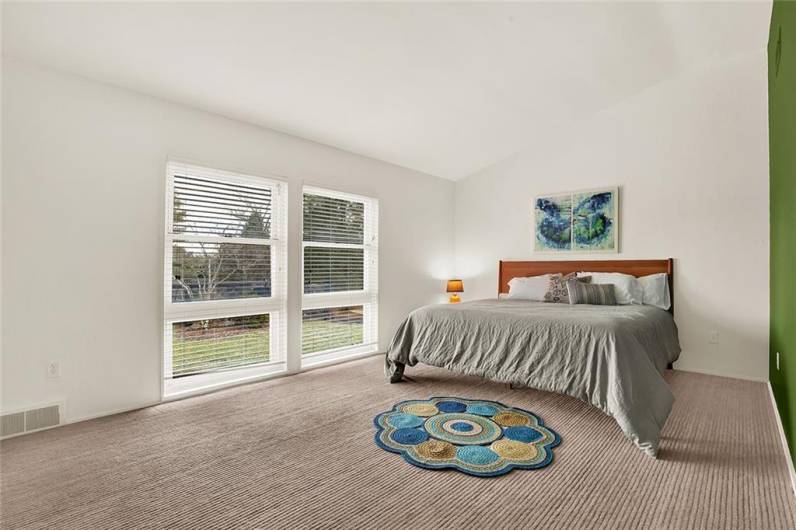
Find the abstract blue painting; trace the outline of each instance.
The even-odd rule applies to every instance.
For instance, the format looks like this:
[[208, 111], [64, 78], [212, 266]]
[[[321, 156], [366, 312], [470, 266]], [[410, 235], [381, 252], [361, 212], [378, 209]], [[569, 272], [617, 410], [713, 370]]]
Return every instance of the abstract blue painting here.
[[535, 249], [546, 251], [560, 251], [571, 250], [572, 240], [572, 197], [570, 193], [566, 195], [542, 197], [536, 199], [535, 210], [536, 238]]
[[618, 251], [618, 188], [607, 188], [537, 197], [534, 206], [535, 234], [534, 249], [538, 251], [559, 251], [614, 252]]
[[573, 250], [594, 251], [616, 251], [616, 193], [612, 190], [594, 192], [578, 193], [573, 193]]

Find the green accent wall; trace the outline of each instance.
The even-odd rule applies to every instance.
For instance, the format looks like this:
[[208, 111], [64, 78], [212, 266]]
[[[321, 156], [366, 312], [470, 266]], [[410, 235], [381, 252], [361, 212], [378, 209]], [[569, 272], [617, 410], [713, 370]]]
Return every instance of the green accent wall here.
[[[796, 461], [796, 1], [774, 0], [768, 48], [770, 165], [770, 297], [771, 309], [769, 370], [771, 383], [791, 452]], [[777, 371], [776, 353], [780, 352], [780, 367]]]

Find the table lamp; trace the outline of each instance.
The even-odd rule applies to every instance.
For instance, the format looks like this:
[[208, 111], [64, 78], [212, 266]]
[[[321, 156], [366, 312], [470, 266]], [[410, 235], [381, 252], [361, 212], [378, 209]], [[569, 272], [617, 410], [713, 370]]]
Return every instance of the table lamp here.
[[457, 303], [461, 301], [461, 300], [457, 293], [463, 292], [463, 284], [462, 280], [458, 279], [453, 279], [447, 281], [447, 292], [452, 293], [449, 300], [450, 303]]

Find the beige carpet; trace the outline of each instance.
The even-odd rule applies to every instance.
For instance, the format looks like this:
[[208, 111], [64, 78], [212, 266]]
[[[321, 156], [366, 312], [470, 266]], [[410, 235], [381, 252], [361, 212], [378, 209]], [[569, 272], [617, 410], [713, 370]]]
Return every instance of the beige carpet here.
[[[383, 379], [380, 357], [65, 427], [1, 442], [3, 528], [250, 528], [677, 528], [796, 528], [796, 508], [765, 384], [679, 372], [667, 376], [678, 399], [665, 431], [659, 460], [653, 461], [634, 448], [610, 418], [575, 399], [457, 376], [430, 367], [408, 370], [414, 381], [390, 386]], [[564, 438], [552, 466], [536, 471], [514, 471], [500, 478], [479, 479], [451, 471], [427, 471], [410, 465], [374, 445], [372, 417], [404, 398], [424, 398], [433, 395], [487, 398], [535, 411]]]

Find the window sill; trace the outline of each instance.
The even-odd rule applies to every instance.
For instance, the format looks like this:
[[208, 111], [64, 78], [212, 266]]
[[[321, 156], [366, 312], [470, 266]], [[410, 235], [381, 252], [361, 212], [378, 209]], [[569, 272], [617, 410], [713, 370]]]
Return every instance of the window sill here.
[[201, 374], [175, 379], [165, 380], [163, 388], [163, 402], [180, 399], [250, 382], [258, 381], [285, 374], [287, 373], [285, 362], [273, 362], [251, 367]]
[[[176, 380], [164, 381], [163, 403], [200, 395], [245, 384], [263, 381], [293, 375], [307, 371], [335, 365], [377, 355], [383, 355], [378, 350], [378, 345], [364, 345], [354, 351], [348, 351], [343, 354], [339, 352], [334, 352], [323, 354], [309, 355], [302, 359], [302, 368], [296, 372], [288, 372], [284, 362], [273, 363], [245, 369], [241, 369], [230, 372], [221, 372], [210, 374], [202, 374], [194, 377], [202, 377], [202, 381], [192, 378], [183, 378]], [[191, 380], [189, 385], [185, 380]]]
[[378, 353], [378, 344], [374, 343], [372, 344], [364, 344], [354, 348], [347, 348], [341, 351], [334, 351], [303, 355], [301, 361], [302, 369], [307, 369], [326, 366], [339, 362], [356, 359], [362, 357], [369, 356]]

